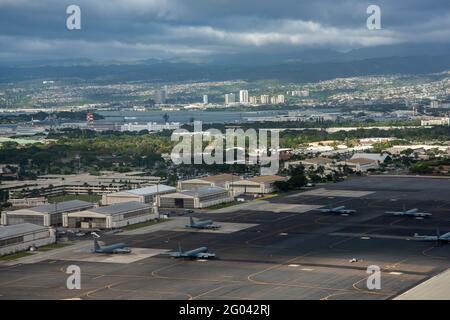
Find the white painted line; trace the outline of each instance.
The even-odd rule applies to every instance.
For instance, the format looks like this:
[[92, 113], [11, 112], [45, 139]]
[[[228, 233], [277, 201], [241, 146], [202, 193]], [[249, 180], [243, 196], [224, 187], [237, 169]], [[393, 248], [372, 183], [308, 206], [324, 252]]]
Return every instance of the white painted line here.
[[297, 264], [290, 264], [287, 266], [292, 267], [299, 267], [299, 265]]
[[286, 236], [289, 234], [287, 233], [281, 233], [278, 235], [282, 236]]
[[300, 270], [305, 271], [312, 271], [315, 269], [307, 268], [303, 268]]
[[400, 272], [389, 272], [389, 274], [394, 275], [401, 275], [404, 273]]
[[372, 238], [365, 236], [364, 236], [359, 239], [365, 240], [369, 240]]

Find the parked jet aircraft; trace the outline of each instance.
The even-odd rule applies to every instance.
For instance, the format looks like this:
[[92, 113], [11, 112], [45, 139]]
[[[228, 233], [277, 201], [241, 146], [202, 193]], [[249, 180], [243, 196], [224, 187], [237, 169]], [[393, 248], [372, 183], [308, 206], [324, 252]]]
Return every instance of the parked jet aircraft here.
[[181, 247], [179, 244], [179, 250], [176, 252], [171, 252], [170, 255], [175, 258], [180, 258], [201, 259], [215, 258], [215, 253], [208, 252], [208, 248], [206, 247], [202, 247], [195, 249], [183, 252]]
[[119, 243], [107, 246], [101, 247], [97, 240], [98, 239], [94, 239], [94, 248], [92, 252], [95, 253], [105, 253], [110, 254], [127, 253], [131, 253], [132, 250], [130, 248], [126, 248], [124, 243]]
[[211, 220], [209, 220], [197, 221], [196, 223], [191, 215], [189, 219], [189, 224], [186, 225], [186, 228], [206, 229], [217, 229], [221, 227], [220, 225], [214, 224], [215, 223]]
[[439, 229], [437, 229], [436, 234], [436, 236], [423, 236], [417, 234], [417, 232], [414, 236], [414, 237], [416, 240], [425, 241], [434, 241], [440, 243], [450, 243], [450, 232], [440, 235], [440, 233]]
[[391, 214], [395, 216], [399, 216], [418, 217], [423, 217], [432, 216], [432, 214], [430, 213], [423, 212], [419, 212], [419, 209], [415, 208], [408, 210], [407, 211], [405, 206], [403, 206], [403, 211], [388, 211], [384, 212], [387, 214]]
[[319, 211], [323, 213], [329, 213], [346, 214], [354, 213], [357, 211], [355, 210], [346, 209], [345, 210], [346, 206], [337, 206], [339, 207], [331, 208], [332, 207], [325, 209], [316, 209]]

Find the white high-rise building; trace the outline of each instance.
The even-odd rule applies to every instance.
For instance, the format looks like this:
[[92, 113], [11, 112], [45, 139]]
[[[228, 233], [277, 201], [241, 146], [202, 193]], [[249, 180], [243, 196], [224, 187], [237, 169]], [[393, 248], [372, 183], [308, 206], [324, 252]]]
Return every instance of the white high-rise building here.
[[208, 99], [208, 95], [203, 95], [203, 104], [207, 105], [209, 103]]
[[276, 96], [272, 96], [270, 99], [271, 104], [278, 104], [278, 100]]
[[236, 99], [235, 98], [235, 94], [233, 93], [228, 93], [230, 94], [225, 94], [225, 105], [227, 105], [234, 104]]
[[255, 96], [251, 96], [249, 99], [250, 104], [252, 104], [256, 105], [257, 103], [257, 97]]
[[280, 104], [284, 104], [285, 102], [285, 96], [283, 95], [278, 95], [277, 99], [277, 103]]
[[269, 104], [270, 102], [270, 96], [268, 95], [261, 95], [261, 104]]
[[240, 103], [245, 104], [249, 103], [249, 94], [247, 90], [240, 90], [239, 94], [240, 96]]

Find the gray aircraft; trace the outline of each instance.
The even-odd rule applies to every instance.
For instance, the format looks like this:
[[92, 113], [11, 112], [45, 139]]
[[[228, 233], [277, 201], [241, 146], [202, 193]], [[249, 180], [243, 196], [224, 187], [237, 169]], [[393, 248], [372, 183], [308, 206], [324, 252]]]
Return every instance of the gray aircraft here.
[[94, 253], [116, 254], [122, 253], [131, 253], [132, 249], [125, 247], [125, 243], [119, 243], [107, 246], [101, 247], [97, 240], [98, 239], [94, 239], [94, 249], [91, 251]]
[[421, 241], [432, 241], [440, 243], [450, 243], [450, 232], [440, 235], [440, 233], [439, 229], [437, 229], [436, 234], [436, 236], [423, 236], [417, 234], [417, 232], [414, 236], [415, 239]]
[[221, 227], [220, 225], [214, 224], [215, 223], [211, 220], [194, 221], [193, 217], [191, 215], [189, 218], [189, 224], [188, 224], [184, 227], [188, 228], [203, 229], [217, 229]]
[[183, 252], [181, 247], [179, 244], [179, 248], [177, 252], [172, 252], [171, 251], [170, 256], [174, 258], [179, 258], [200, 259], [204, 259], [213, 258], [215, 257], [215, 253], [208, 252], [208, 248], [206, 247], [202, 247], [187, 251]]
[[419, 212], [419, 209], [415, 208], [408, 210], [407, 211], [405, 206], [403, 206], [403, 210], [401, 211], [388, 211], [384, 212], [387, 214], [391, 214], [395, 216], [399, 216], [418, 217], [422, 217], [420, 218], [431, 216], [433, 215], [430, 213], [423, 212]]
[[357, 211], [355, 210], [346, 209], [346, 206], [337, 206], [339, 207], [332, 208], [332, 207], [325, 209], [316, 209], [319, 211], [323, 213], [330, 213], [343, 214], [347, 214], [354, 213]]

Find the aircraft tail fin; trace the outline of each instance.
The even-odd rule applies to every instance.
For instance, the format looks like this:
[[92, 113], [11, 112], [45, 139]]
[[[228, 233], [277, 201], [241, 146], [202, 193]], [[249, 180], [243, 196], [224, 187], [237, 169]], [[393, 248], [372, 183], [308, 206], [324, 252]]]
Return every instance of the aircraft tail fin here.
[[182, 252], [182, 248], [180, 242], [178, 244], [178, 250], [181, 255]]
[[97, 239], [94, 239], [94, 249], [97, 250], [101, 250], [101, 248], [100, 244], [99, 244]]
[[439, 240], [440, 236], [440, 231], [439, 227], [437, 227], [436, 234]]
[[194, 221], [192, 216], [190, 215], [189, 219], [190, 217], [190, 225], [193, 226], [194, 225]]

